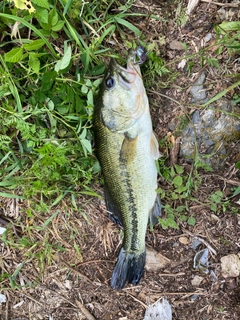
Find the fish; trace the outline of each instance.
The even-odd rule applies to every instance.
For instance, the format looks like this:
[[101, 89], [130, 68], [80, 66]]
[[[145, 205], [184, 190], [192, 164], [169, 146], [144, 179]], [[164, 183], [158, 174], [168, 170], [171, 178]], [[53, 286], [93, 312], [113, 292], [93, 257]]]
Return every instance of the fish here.
[[100, 164], [104, 180], [104, 189], [106, 206], [112, 220], [123, 227], [124, 233], [123, 242], [112, 274], [110, 286], [114, 289], [121, 290], [127, 282], [134, 285], [138, 284], [143, 274], [146, 258], [146, 248], [145, 239], [148, 222], [154, 225], [158, 222], [158, 218], [161, 214], [161, 201], [156, 191], [157, 187], [157, 172], [156, 161], [159, 157], [159, 145], [153, 130], [149, 108], [149, 104], [141, 73], [140, 66], [146, 59], [146, 52], [141, 46], [136, 49], [129, 49], [127, 59], [127, 66], [123, 67], [113, 58], [111, 59], [100, 87], [93, 114], [93, 126], [96, 154]]

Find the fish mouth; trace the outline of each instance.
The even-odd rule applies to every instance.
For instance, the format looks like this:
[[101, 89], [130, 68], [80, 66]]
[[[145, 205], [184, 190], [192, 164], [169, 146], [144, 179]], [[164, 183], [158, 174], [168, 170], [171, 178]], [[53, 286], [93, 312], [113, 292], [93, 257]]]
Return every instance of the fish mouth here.
[[137, 75], [141, 77], [142, 77], [141, 74], [139, 65], [145, 62], [146, 58], [146, 52], [144, 48], [140, 46], [135, 50], [131, 49], [129, 49], [127, 59], [127, 64], [126, 68], [118, 64], [116, 59], [112, 58], [110, 61], [109, 67], [110, 71], [110, 75], [116, 73], [119, 77], [119, 83], [126, 88], [129, 88], [129, 84], [133, 83], [135, 80]]

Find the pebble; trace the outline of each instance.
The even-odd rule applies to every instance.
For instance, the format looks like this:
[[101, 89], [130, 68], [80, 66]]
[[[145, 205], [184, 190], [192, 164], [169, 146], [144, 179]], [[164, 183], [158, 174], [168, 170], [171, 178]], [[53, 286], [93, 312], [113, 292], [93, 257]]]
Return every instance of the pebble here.
[[147, 309], [143, 320], [172, 320], [172, 313], [171, 306], [167, 300], [163, 298], [162, 301], [163, 302], [158, 302], [152, 305], [150, 305], [148, 309]]
[[221, 273], [224, 278], [233, 277], [238, 277], [240, 273], [240, 260], [238, 255], [234, 254], [230, 254], [221, 258]]

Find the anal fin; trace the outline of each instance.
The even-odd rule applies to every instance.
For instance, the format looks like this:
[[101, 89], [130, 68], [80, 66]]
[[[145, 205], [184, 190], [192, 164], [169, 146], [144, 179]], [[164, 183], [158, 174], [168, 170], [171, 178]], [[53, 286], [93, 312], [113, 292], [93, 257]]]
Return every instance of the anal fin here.
[[105, 199], [107, 209], [110, 213], [109, 214], [109, 218], [115, 223], [121, 226], [123, 226], [123, 223], [122, 214], [120, 210], [116, 204], [115, 202], [114, 202], [108, 187], [106, 183], [105, 183], [104, 187]]
[[149, 215], [149, 223], [153, 226], [157, 224], [158, 222], [158, 217], [162, 216], [161, 215], [161, 210], [162, 206], [161, 205], [160, 197], [157, 193], [156, 198], [156, 199], [153, 207]]

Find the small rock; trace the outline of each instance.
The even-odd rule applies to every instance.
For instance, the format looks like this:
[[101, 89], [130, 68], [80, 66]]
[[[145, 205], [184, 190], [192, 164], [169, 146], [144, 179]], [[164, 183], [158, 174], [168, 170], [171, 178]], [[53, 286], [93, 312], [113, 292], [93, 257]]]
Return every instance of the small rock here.
[[198, 299], [199, 295], [195, 294], [190, 297], [190, 298], [192, 301], [196, 301]]
[[158, 302], [152, 305], [147, 309], [143, 320], [172, 320], [172, 311], [169, 302], [165, 299], [163, 297], [162, 302]]
[[213, 270], [211, 270], [210, 273], [210, 280], [213, 282], [217, 282], [218, 279], [217, 276]]
[[205, 278], [197, 275], [195, 276], [194, 277], [191, 281], [191, 283], [192, 285], [197, 287], [198, 286], [199, 286], [202, 281], [202, 280]]
[[224, 8], [220, 8], [217, 12], [219, 17], [222, 21], [224, 21], [226, 17], [226, 10]]
[[64, 283], [65, 287], [70, 290], [72, 289], [72, 281], [68, 280], [67, 279]]
[[6, 230], [6, 228], [2, 227], [0, 227], [0, 235], [2, 235]]
[[169, 260], [162, 255], [156, 251], [152, 249], [147, 248], [146, 253], [146, 264], [145, 269], [148, 271], [158, 271], [166, 266], [169, 262]]
[[221, 220], [219, 217], [214, 214], [211, 214], [211, 220], [214, 222], [220, 222]]
[[181, 42], [177, 40], [173, 40], [169, 45], [169, 46], [171, 50], [176, 50], [181, 51], [179, 50], [184, 50], [184, 48]]
[[233, 277], [238, 277], [240, 273], [240, 260], [238, 256], [239, 255], [232, 254], [230, 254], [221, 258], [221, 273], [224, 278]]
[[192, 241], [191, 247], [194, 251], [195, 250], [201, 245], [201, 241], [194, 237]]
[[178, 69], [182, 69], [183, 70], [187, 63], [187, 60], [186, 59], [182, 59], [179, 63], [178, 65]]
[[189, 239], [186, 237], [184, 236], [179, 238], [179, 242], [186, 245], [189, 244]]
[[210, 41], [212, 38], [212, 33], [208, 33], [204, 38], [204, 40], [206, 43]]
[[4, 294], [0, 294], [0, 305], [2, 303], [6, 303], [6, 296]]
[[203, 86], [206, 77], [204, 73], [201, 73], [200, 75], [195, 82], [191, 88], [190, 92], [193, 98], [193, 101], [197, 103], [202, 103], [206, 102], [206, 96], [207, 98], [206, 92]]

